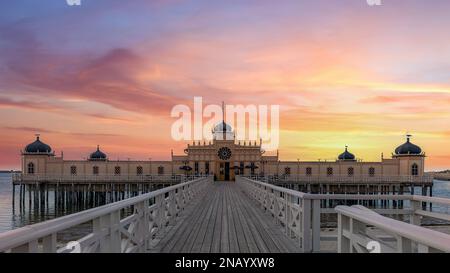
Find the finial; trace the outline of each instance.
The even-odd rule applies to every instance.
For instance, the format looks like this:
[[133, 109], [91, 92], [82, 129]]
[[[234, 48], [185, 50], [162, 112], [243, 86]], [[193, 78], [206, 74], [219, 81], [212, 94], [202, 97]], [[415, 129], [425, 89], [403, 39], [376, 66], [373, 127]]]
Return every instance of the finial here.
[[99, 145], [97, 145], [97, 151], [99, 151]]
[[406, 136], [407, 138], [407, 142], [409, 142], [411, 137], [413, 136], [408, 132], [407, 132]]
[[349, 150], [348, 149], [348, 145], [345, 145], [345, 151]]
[[37, 140], [39, 140], [40, 136], [40, 134], [38, 132], [36, 135], [35, 133], [36, 139]]

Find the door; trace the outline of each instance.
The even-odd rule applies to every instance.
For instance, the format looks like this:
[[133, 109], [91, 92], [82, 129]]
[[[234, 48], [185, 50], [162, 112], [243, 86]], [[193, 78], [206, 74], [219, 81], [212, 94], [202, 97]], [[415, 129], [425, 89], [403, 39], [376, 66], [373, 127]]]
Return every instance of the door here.
[[230, 162], [225, 162], [225, 176], [224, 180], [227, 181], [231, 180], [230, 179]]

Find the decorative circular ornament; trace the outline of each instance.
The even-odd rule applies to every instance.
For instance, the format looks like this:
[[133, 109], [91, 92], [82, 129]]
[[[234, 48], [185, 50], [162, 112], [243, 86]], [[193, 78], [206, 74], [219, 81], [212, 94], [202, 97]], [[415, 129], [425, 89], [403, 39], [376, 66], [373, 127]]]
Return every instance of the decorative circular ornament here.
[[232, 154], [230, 149], [227, 147], [221, 147], [218, 151], [218, 157], [222, 160], [227, 160], [231, 158], [231, 154]]

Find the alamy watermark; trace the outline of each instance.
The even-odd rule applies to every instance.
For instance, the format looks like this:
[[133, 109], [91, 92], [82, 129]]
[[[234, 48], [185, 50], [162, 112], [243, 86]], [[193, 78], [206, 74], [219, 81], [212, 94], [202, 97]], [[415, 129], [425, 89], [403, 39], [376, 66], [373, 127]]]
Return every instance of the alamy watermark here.
[[178, 141], [182, 140], [187, 141], [202, 141], [215, 139], [220, 140], [251, 141], [260, 141], [263, 149], [269, 151], [277, 149], [279, 144], [279, 117], [280, 105], [228, 105], [221, 105], [212, 104], [204, 106], [202, 97], [194, 97], [194, 105], [192, 110], [188, 105], [180, 104], [173, 107], [171, 111], [171, 117], [178, 119], [172, 124], [171, 133], [173, 140]]

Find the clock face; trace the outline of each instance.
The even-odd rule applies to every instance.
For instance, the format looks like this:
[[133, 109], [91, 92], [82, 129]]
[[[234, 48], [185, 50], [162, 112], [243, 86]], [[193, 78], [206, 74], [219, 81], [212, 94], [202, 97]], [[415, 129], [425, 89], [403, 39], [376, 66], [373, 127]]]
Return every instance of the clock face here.
[[218, 157], [222, 160], [226, 160], [230, 159], [231, 155], [232, 154], [230, 149], [227, 147], [221, 147], [218, 151]]

